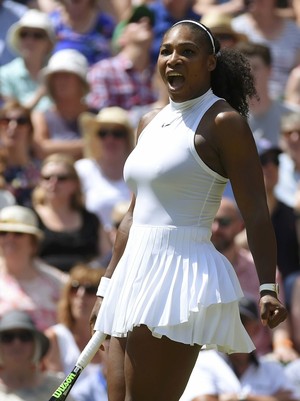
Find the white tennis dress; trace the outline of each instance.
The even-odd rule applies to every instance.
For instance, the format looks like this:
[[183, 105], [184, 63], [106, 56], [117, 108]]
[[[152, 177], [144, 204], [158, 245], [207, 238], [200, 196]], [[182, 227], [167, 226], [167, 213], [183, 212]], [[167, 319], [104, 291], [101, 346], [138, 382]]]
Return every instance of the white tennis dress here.
[[175, 341], [191, 345], [196, 343], [208, 348], [214, 348], [224, 352], [250, 352], [254, 346], [240, 321], [238, 305], [238, 301], [243, 295], [238, 279], [232, 266], [224, 256], [216, 250], [210, 240], [212, 222], [219, 207], [221, 198], [227, 179], [212, 171], [199, 157], [194, 146], [194, 138], [195, 132], [204, 113], [219, 99], [210, 90], [200, 97], [181, 103], [170, 102], [149, 124], [140, 135], [137, 145], [129, 157], [124, 168], [124, 178], [136, 196], [136, 203], [131, 227], [125, 251], [116, 268], [105, 296], [94, 328], [115, 337], [123, 337], [136, 326], [144, 324], [148, 326], [154, 336], [160, 337], [164, 335]]

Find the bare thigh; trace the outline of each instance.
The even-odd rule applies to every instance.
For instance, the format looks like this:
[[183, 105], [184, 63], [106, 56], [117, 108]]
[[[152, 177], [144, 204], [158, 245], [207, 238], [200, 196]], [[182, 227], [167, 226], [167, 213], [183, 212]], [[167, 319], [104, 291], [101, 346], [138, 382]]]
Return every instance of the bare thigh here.
[[[126, 394], [125, 401], [178, 401], [185, 387], [195, 363], [201, 346], [192, 346], [172, 341], [164, 336], [160, 339], [153, 337], [149, 329], [145, 326], [134, 328], [133, 332], [129, 333], [126, 346], [124, 372], [125, 370]], [[110, 401], [121, 401], [111, 398]]]
[[111, 337], [109, 347], [109, 352], [107, 366], [107, 381], [108, 395], [109, 401], [125, 401], [125, 384], [124, 365], [125, 351], [127, 338], [117, 338]]

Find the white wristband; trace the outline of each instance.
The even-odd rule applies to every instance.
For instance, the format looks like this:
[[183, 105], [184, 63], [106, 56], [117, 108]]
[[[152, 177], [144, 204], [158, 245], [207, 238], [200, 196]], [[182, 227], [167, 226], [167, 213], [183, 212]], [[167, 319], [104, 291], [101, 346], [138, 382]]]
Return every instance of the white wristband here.
[[100, 297], [104, 297], [106, 293], [108, 287], [111, 279], [106, 277], [102, 277], [99, 284], [96, 295]]
[[267, 290], [268, 291], [272, 291], [276, 293], [278, 297], [279, 291], [279, 285], [276, 283], [267, 283], [265, 284], [260, 285], [260, 289], [259, 287], [260, 292]]

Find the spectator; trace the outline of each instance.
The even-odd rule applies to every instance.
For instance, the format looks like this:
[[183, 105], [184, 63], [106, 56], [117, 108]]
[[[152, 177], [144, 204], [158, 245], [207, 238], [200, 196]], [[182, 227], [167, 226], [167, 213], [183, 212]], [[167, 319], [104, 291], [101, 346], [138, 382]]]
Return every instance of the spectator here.
[[2, 177], [4, 180], [3, 187], [11, 192], [18, 204], [31, 208], [31, 197], [33, 188], [37, 185], [40, 175], [40, 161], [35, 157], [33, 141], [33, 130], [30, 111], [22, 106], [14, 100], [5, 102], [0, 112], [0, 140], [2, 145], [1, 154], [1, 160], [3, 164], [2, 171]]
[[300, 107], [300, 65], [298, 65], [294, 68], [293, 68], [289, 75], [285, 89], [284, 98], [285, 102], [286, 102], [292, 106], [294, 106], [298, 108]]
[[296, 23], [290, 19], [278, 16], [276, 0], [260, 1], [262, 0], [253, 0], [247, 3], [247, 10], [243, 13], [232, 20], [233, 28], [237, 31], [247, 35], [249, 41], [266, 45], [270, 47], [272, 58], [272, 73], [270, 79], [270, 93], [272, 98], [280, 99], [283, 97], [287, 80], [291, 71], [300, 61], [300, 30]]
[[156, 63], [157, 60], [162, 39], [164, 34], [172, 25], [180, 20], [187, 19], [191, 19], [196, 21], [200, 21], [200, 16], [195, 10], [195, 6], [196, 0], [161, 0], [155, 1], [149, 3], [149, 8], [153, 12], [155, 17], [153, 30], [154, 32], [154, 38], [151, 51], [151, 58], [153, 63]]
[[299, 189], [300, 179], [300, 114], [295, 111], [283, 116], [281, 122], [281, 130], [280, 145], [283, 151], [279, 158], [280, 161], [279, 166], [279, 178], [278, 183], [275, 188], [276, 197], [281, 201], [291, 207], [294, 208], [296, 213], [300, 213], [300, 201], [299, 203], [300, 195]]
[[35, 111], [32, 116], [33, 122], [35, 142], [39, 157], [43, 159], [47, 156], [53, 153], [62, 152], [70, 155], [75, 158], [82, 158], [82, 141], [80, 129], [78, 123], [78, 117], [82, 112], [90, 110], [83, 99], [90, 89], [86, 79], [88, 67], [85, 57], [76, 50], [68, 49], [55, 53], [50, 59], [47, 66], [43, 69], [42, 74], [47, 92], [53, 100], [54, 106], [44, 112]]
[[[296, 400], [294, 386], [289, 381], [286, 375], [283, 367], [279, 362], [267, 360], [265, 357], [258, 357], [255, 351], [249, 354], [245, 353], [235, 353], [227, 355], [222, 355], [213, 350], [208, 351], [200, 351], [199, 355], [185, 390], [179, 401], [192, 401], [243, 400], [254, 399], [258, 401], [263, 401], [269, 398], [275, 401], [289, 401]], [[257, 309], [257, 304], [250, 298], [243, 298], [240, 302], [240, 313], [241, 319], [246, 329], [250, 336], [254, 334], [260, 324]]]
[[234, 48], [239, 43], [248, 42], [247, 36], [234, 30], [232, 26], [232, 18], [230, 15], [220, 12], [212, 11], [204, 14], [201, 19], [200, 22], [210, 29], [214, 36], [214, 37], [218, 39], [222, 48]]
[[258, 43], [249, 42], [247, 43], [241, 43], [237, 45], [238, 50], [242, 52], [248, 59], [255, 79], [255, 85], [258, 96], [250, 100], [250, 111], [248, 121], [256, 141], [261, 138], [265, 138], [275, 146], [279, 146], [281, 132], [280, 128], [282, 116], [291, 112], [293, 108], [287, 104], [283, 103], [282, 100], [272, 98], [270, 92], [269, 84], [272, 71], [272, 55], [269, 47]]
[[195, 7], [196, 10], [199, 14], [203, 15], [207, 13], [219, 13], [219, 12], [230, 15], [237, 15], [244, 11], [245, 9], [245, 5], [246, 1], [242, 0], [211, 0], [207, 2], [205, 1], [200, 0], [196, 0]]
[[0, 249], [1, 253], [0, 264], [0, 316], [10, 309], [15, 308], [22, 309], [29, 313], [39, 329], [43, 330], [56, 323], [57, 319], [56, 304], [60, 296], [62, 288], [66, 280], [66, 276], [56, 269], [42, 262], [36, 257], [39, 244], [42, 237], [42, 232], [38, 227], [38, 222], [36, 216], [32, 210], [18, 205], [4, 207], [0, 212]]
[[51, 99], [46, 95], [44, 86], [40, 83], [40, 71], [46, 64], [55, 43], [55, 34], [50, 20], [47, 15], [35, 9], [31, 9], [26, 12], [19, 21], [12, 25], [7, 34], [7, 40], [11, 48], [18, 56], [13, 60], [0, 68], [0, 82], [1, 94], [4, 99], [15, 99], [29, 109], [36, 108], [40, 110], [45, 110], [51, 106]]
[[285, 373], [289, 380], [295, 388], [296, 395], [296, 399], [299, 400], [300, 398], [300, 358], [299, 358], [294, 361], [286, 365], [285, 369]]
[[[250, 296], [258, 302], [259, 290], [259, 282], [254, 263], [253, 258], [250, 252], [244, 248], [239, 246], [235, 241], [236, 236], [244, 229], [244, 223], [241, 215], [234, 201], [227, 198], [223, 198], [212, 226], [212, 235], [211, 240], [217, 250], [229, 259], [232, 264], [237, 275], [244, 294]], [[272, 351], [272, 342], [270, 330], [266, 327], [261, 325], [257, 330], [252, 339], [260, 355], [266, 354]]]
[[[95, 269], [83, 264], [78, 264], [70, 270], [69, 278], [64, 288], [62, 295], [58, 304], [58, 324], [50, 327], [45, 332], [50, 341], [50, 350], [45, 359], [45, 366], [48, 370], [62, 372], [66, 375], [72, 370], [81, 352], [88, 342], [91, 335], [89, 325], [89, 318], [91, 311], [96, 299], [96, 293], [99, 281], [105, 272], [104, 268]], [[70, 393], [77, 399], [77, 393], [82, 387], [82, 380], [93, 372], [95, 372], [95, 376], [103, 374], [101, 362], [103, 358], [104, 352], [100, 350], [82, 373]]]
[[[244, 223], [236, 204], [233, 200], [224, 197], [222, 200], [214, 222], [212, 226], [212, 242], [219, 251], [231, 261], [237, 275], [243, 291], [246, 296], [251, 298], [258, 302], [257, 292], [259, 287], [259, 283], [255, 268], [253, 258], [249, 250], [242, 246], [237, 240], [240, 235], [245, 232]], [[273, 331], [260, 324], [252, 337], [256, 347], [258, 355], [264, 355], [272, 353], [272, 358], [286, 362], [295, 359], [298, 354], [292, 346], [290, 329], [287, 324], [283, 323]]]
[[103, 230], [103, 226], [96, 215], [88, 211], [84, 207], [80, 181], [74, 166], [74, 161], [68, 155], [60, 154], [53, 154], [45, 159], [41, 168], [41, 179], [40, 183], [36, 188], [33, 194], [33, 206], [39, 218], [39, 226], [43, 233], [43, 238], [40, 244], [39, 255], [43, 260], [52, 265], [65, 272], [69, 271], [71, 267], [80, 262], [89, 262], [95, 259], [100, 259], [108, 254], [110, 255], [111, 246], [107, 233]]
[[0, 35], [0, 66], [4, 65], [11, 61], [15, 58], [15, 54], [11, 50], [6, 41], [7, 32], [11, 26], [18, 21], [27, 10], [27, 7], [15, 1], [9, 0], [0, 0], [0, 24], [1, 28]]
[[294, 345], [295, 349], [297, 349], [299, 354], [300, 354], [300, 279], [299, 274], [296, 276], [292, 276], [290, 282], [292, 283], [291, 292], [290, 315], [291, 329], [293, 345]]
[[78, 160], [75, 164], [76, 169], [80, 178], [84, 194], [87, 209], [96, 214], [103, 223], [105, 228], [110, 230], [112, 224], [111, 219], [112, 210], [115, 204], [120, 201], [129, 201], [131, 196], [130, 191], [123, 178], [123, 169], [125, 161], [134, 146], [134, 136], [132, 127], [130, 123], [128, 113], [124, 110], [118, 107], [108, 107], [101, 110], [96, 116], [89, 113], [84, 113], [80, 118], [85, 145], [85, 158]]
[[56, 33], [57, 41], [54, 52], [66, 49], [72, 49], [76, 50], [86, 57], [89, 65], [92, 65], [98, 61], [111, 56], [111, 37], [115, 26], [115, 22], [111, 15], [105, 13], [100, 10], [97, 1], [93, 0], [81, 1], [74, 1], [62, 0], [57, 8], [52, 11], [49, 14]]
[[88, 79], [91, 89], [87, 99], [88, 104], [93, 108], [99, 110], [105, 107], [117, 106], [127, 110], [131, 113], [131, 120], [133, 125], [137, 127], [138, 121], [143, 113], [151, 107], [157, 99], [157, 95], [154, 89], [153, 78], [155, 70], [155, 65], [151, 62], [150, 55], [150, 51], [153, 39], [153, 28], [154, 18], [153, 14], [144, 4], [134, 9], [129, 19], [120, 24], [117, 28], [114, 41], [122, 48], [116, 56], [100, 61], [90, 68]]
[[275, 187], [278, 181], [279, 163], [279, 158], [283, 151], [278, 147], [265, 140], [261, 140], [257, 142], [258, 150], [262, 166], [269, 209], [277, 241], [277, 264], [284, 283], [285, 297], [285, 302], [290, 308], [290, 299], [292, 291], [292, 278], [300, 274], [299, 241], [297, 231], [297, 217], [293, 208], [278, 200], [275, 191]]
[[43, 369], [43, 358], [47, 354], [49, 347], [49, 341], [42, 331], [38, 330], [28, 314], [22, 311], [16, 310], [12, 310], [5, 313], [0, 320], [0, 352], [1, 356], [0, 365], [0, 399], [7, 401], [39, 401], [48, 399], [60, 384], [62, 380], [62, 376], [48, 372]]

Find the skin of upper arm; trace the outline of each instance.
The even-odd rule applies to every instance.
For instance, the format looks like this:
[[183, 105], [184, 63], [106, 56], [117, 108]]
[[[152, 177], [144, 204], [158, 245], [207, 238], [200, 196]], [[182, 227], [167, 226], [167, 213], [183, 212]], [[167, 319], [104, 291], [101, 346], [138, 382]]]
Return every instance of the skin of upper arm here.
[[33, 127], [34, 134], [34, 138], [36, 141], [40, 141], [49, 138], [49, 133], [45, 118], [44, 117], [43, 113], [38, 111], [34, 111], [31, 116]]
[[253, 135], [245, 119], [233, 110], [228, 112], [220, 113], [216, 118], [216, 142], [220, 160], [222, 166], [225, 174], [230, 180], [236, 200], [245, 221], [249, 221], [253, 217], [253, 213], [259, 211], [263, 211], [263, 213], [268, 213], [266, 199], [264, 183], [262, 170]]

